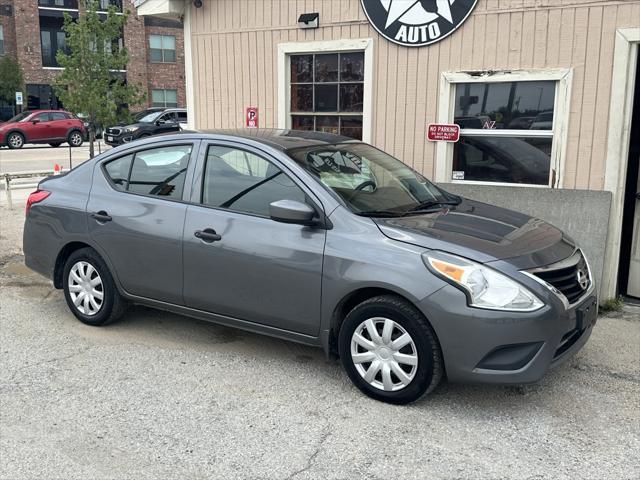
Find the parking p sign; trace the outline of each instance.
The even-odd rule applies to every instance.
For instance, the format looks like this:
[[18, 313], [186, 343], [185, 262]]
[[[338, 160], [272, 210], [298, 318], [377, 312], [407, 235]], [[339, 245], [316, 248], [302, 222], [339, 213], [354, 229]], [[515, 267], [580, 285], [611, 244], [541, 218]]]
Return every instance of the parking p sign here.
[[258, 128], [258, 108], [256, 107], [247, 107], [246, 110], [246, 127], [249, 128]]
[[17, 91], [16, 93], [15, 91], [15, 101], [16, 105], [23, 105], [23, 96], [22, 92]]

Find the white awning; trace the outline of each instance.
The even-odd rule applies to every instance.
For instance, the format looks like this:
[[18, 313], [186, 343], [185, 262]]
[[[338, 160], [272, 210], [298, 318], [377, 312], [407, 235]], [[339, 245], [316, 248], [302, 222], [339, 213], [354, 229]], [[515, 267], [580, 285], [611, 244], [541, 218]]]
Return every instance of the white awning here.
[[134, 3], [137, 9], [137, 14], [140, 16], [151, 16], [174, 19], [179, 18], [184, 14], [186, 0], [136, 0]]

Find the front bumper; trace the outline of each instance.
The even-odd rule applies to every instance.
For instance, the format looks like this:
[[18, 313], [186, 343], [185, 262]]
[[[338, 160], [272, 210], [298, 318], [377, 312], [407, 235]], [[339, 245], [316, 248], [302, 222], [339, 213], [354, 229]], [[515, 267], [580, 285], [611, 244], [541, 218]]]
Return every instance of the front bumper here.
[[576, 304], [569, 307], [553, 294], [547, 296], [545, 306], [538, 311], [527, 313], [494, 311], [468, 307], [464, 293], [451, 285], [447, 285], [421, 302], [419, 307], [432, 324], [440, 342], [448, 379], [453, 382], [470, 383], [523, 384], [536, 382], [552, 367], [564, 362], [582, 348], [590, 336], [597, 316], [597, 300], [594, 284], [590, 287]]
[[110, 133], [107, 131], [103, 133], [103, 140], [108, 144], [112, 146], [116, 146], [131, 142], [135, 139], [133, 132], [127, 132], [123, 130], [121, 133], [117, 134]]

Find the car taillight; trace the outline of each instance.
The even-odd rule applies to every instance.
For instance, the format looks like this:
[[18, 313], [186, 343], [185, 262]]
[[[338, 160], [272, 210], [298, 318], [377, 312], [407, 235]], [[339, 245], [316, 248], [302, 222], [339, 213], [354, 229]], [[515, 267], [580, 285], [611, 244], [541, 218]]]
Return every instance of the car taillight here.
[[43, 190], [36, 190], [30, 194], [27, 200], [25, 212], [25, 216], [28, 215], [30, 209], [32, 205], [40, 202], [50, 196], [51, 192]]

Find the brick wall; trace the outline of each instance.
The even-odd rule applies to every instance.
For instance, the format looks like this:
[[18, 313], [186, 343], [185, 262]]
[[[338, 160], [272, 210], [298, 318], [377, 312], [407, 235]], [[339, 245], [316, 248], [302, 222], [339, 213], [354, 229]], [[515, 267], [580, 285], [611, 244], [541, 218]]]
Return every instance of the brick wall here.
[[3, 28], [4, 42], [4, 55], [9, 55], [15, 58], [16, 52], [16, 42], [14, 22], [14, 15], [13, 2], [9, 1], [10, 2], [0, 2], [0, 24]]
[[[143, 18], [137, 16], [132, 0], [125, 0], [125, 8], [131, 12], [124, 30], [124, 42], [129, 54], [129, 61], [127, 67], [127, 79], [130, 84], [137, 84], [148, 93], [144, 104], [131, 106], [134, 110], [151, 104], [151, 89], [176, 89], [178, 94], [178, 102], [180, 106], [186, 105], [184, 74], [184, 38], [181, 24], [177, 22], [145, 22]], [[5, 51], [9, 54], [16, 54], [24, 75], [25, 84], [51, 84], [59, 69], [43, 68], [40, 38], [38, 0], [0, 0], [0, 5], [12, 5], [13, 16], [0, 16], [0, 21], [4, 27]], [[153, 64], [149, 62], [149, 48], [147, 35], [151, 33], [176, 36], [176, 63]]]
[[178, 106], [182, 107], [186, 106], [185, 80], [184, 65], [184, 39], [183, 30], [169, 27], [147, 26], [146, 31], [147, 37], [152, 34], [163, 35], [172, 35], [176, 37], [176, 63], [151, 63], [150, 58], [148, 40], [146, 46], [147, 56], [146, 61], [149, 97], [149, 103], [151, 103], [151, 89], [173, 89], [177, 90], [177, 96]]

